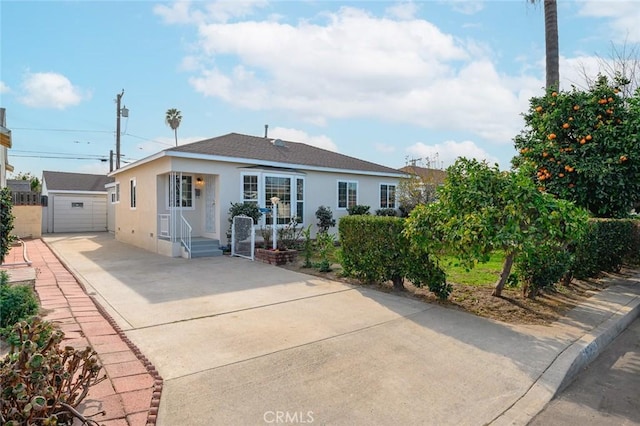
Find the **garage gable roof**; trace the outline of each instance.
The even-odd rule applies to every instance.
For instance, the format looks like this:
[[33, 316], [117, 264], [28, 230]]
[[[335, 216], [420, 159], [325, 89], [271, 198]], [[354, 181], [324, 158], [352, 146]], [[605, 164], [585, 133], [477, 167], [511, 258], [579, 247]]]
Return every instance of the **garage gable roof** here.
[[43, 171], [43, 180], [48, 191], [76, 191], [99, 192], [106, 192], [105, 185], [114, 181], [114, 178], [103, 175], [47, 171]]

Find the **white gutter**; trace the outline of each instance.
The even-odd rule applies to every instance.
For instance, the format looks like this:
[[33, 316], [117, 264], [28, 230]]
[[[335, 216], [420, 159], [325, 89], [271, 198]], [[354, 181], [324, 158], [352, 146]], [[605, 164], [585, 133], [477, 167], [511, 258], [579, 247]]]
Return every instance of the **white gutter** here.
[[61, 194], [65, 194], [86, 195], [106, 195], [108, 191], [91, 191], [69, 190], [54, 190], [48, 189], [48, 191], [46, 195], [50, 195], [52, 192], [54, 195]]

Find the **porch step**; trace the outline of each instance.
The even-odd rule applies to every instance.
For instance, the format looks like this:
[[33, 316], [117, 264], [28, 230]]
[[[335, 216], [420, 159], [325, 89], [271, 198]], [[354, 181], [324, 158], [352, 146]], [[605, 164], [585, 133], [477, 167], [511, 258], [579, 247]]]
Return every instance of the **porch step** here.
[[191, 244], [191, 258], [208, 257], [221, 256], [223, 253], [220, 248], [219, 240], [215, 239], [212, 239], [197, 237], [192, 239]]

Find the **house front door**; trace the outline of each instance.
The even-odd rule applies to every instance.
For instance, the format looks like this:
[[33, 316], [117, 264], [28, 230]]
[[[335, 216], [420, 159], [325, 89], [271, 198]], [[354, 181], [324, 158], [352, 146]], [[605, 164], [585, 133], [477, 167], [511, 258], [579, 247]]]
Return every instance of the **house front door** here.
[[207, 175], [205, 178], [204, 191], [205, 217], [204, 230], [208, 237], [215, 237], [217, 232], [216, 221], [216, 208], [215, 185], [215, 176]]

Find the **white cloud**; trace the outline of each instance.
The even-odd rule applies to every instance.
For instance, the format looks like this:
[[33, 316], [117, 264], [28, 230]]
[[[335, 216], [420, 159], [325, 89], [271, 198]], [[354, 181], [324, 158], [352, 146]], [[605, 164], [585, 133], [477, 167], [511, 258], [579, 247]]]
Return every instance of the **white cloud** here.
[[447, 0], [447, 3], [451, 4], [453, 10], [460, 13], [467, 15], [471, 15], [479, 12], [484, 9], [484, 0]]
[[197, 9], [192, 7], [192, 2], [187, 0], [181, 0], [175, 2], [169, 6], [160, 4], [154, 6], [153, 11], [162, 18], [166, 24], [190, 24], [188, 23], [202, 24], [206, 22], [215, 22], [224, 23], [234, 18], [246, 17], [254, 13], [255, 9], [266, 6], [267, 0], [224, 0], [211, 2], [206, 4], [203, 9]]
[[640, 25], [637, 24], [640, 22], [640, 6], [637, 1], [618, 1], [591, 0], [580, 3], [581, 7], [579, 11], [579, 15], [599, 18], [610, 18], [609, 25], [613, 31], [617, 41], [626, 41], [630, 43], [635, 43], [640, 42]]
[[395, 18], [401, 20], [409, 20], [414, 18], [418, 10], [417, 5], [413, 2], [409, 1], [407, 2], [403, 2], [397, 3], [385, 9], [386, 15], [391, 18]]
[[8, 85], [7, 85], [2, 81], [0, 81], [0, 94], [9, 93], [11, 90]]
[[23, 93], [19, 99], [22, 103], [28, 106], [38, 108], [47, 108], [64, 109], [70, 106], [78, 105], [82, 100], [90, 98], [90, 93], [85, 93], [78, 87], [73, 85], [68, 78], [61, 74], [49, 72], [43, 73], [27, 73], [22, 83], [22, 91]]
[[[499, 163], [498, 159], [490, 154], [473, 142], [468, 140], [459, 142], [449, 140], [444, 142], [430, 145], [420, 142], [408, 147], [406, 151], [414, 159], [420, 159], [427, 167], [436, 168], [445, 168], [453, 164], [458, 157], [474, 158], [480, 160], [486, 160], [490, 164]], [[501, 164], [501, 168], [509, 168], [509, 164]]]
[[275, 127], [269, 129], [268, 134], [269, 138], [287, 140], [293, 142], [300, 142], [323, 149], [336, 152], [338, 151], [337, 145], [329, 137], [322, 135], [312, 136], [301, 130], [291, 128]]
[[201, 55], [199, 63], [213, 62], [217, 65], [196, 73], [189, 79], [195, 90], [207, 96], [220, 98], [233, 105], [255, 110], [279, 110], [290, 111], [303, 121], [324, 124], [328, 119], [363, 117], [414, 124], [433, 129], [467, 131], [497, 143], [511, 143], [511, 139], [522, 127], [520, 112], [526, 109], [528, 96], [542, 90], [543, 81], [529, 76], [510, 76], [499, 74], [489, 58], [492, 53], [488, 47], [471, 41], [459, 40], [443, 32], [428, 21], [416, 19], [402, 21], [376, 17], [360, 9], [344, 7], [337, 12], [323, 14], [324, 23], [301, 21], [295, 25], [270, 21], [251, 21], [228, 24], [213, 23], [199, 26]]

